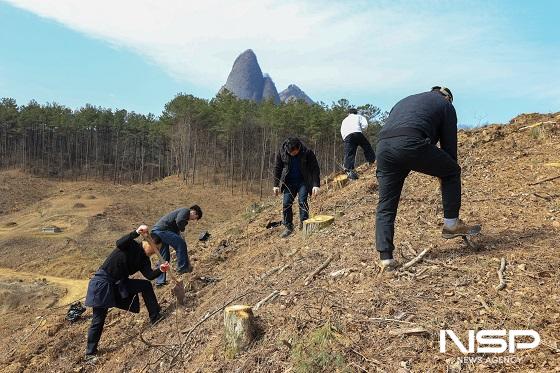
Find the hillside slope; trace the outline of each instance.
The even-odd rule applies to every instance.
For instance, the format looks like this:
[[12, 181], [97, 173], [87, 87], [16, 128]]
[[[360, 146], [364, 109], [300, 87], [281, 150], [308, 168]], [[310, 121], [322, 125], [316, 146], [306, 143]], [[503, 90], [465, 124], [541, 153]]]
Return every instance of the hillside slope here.
[[[211, 239], [205, 243], [190, 241], [191, 254], [196, 260], [194, 273], [187, 277], [191, 285], [188, 307], [177, 307], [167, 289], [156, 290], [168, 317], [156, 327], [148, 327], [145, 309], [138, 315], [111, 310], [102, 339], [99, 360], [93, 367], [82, 362], [86, 334], [91, 314], [89, 309], [81, 321], [71, 325], [64, 321], [65, 308], [54, 309], [13, 335], [2, 357], [2, 371], [175, 371], [203, 372], [364, 371], [404, 372], [449, 371], [559, 371], [560, 308], [558, 240], [560, 236], [560, 179], [530, 185], [560, 174], [560, 169], [546, 164], [560, 161], [560, 115], [522, 115], [505, 126], [491, 126], [459, 134], [460, 156], [463, 173], [463, 219], [483, 224], [483, 234], [476, 238], [479, 251], [468, 250], [461, 240], [444, 240], [440, 238], [441, 207], [438, 183], [432, 178], [414, 173], [406, 180], [396, 224], [396, 258], [404, 263], [428, 247], [431, 253], [409, 270], [380, 274], [373, 244], [377, 195], [374, 168], [361, 171], [362, 177], [339, 191], [323, 186], [321, 195], [311, 202], [311, 214], [334, 214], [335, 224], [307, 239], [298, 234], [283, 240], [278, 237], [281, 228], [266, 229], [267, 222], [280, 220], [281, 201], [271, 199], [261, 205], [242, 210], [229, 221], [213, 225]], [[538, 349], [518, 352], [512, 365], [493, 360], [474, 364], [460, 363], [457, 349], [439, 353], [439, 330], [451, 329], [464, 340], [468, 329], [535, 329], [543, 339]], [[248, 351], [232, 359], [224, 345], [220, 307], [237, 298], [234, 303], [255, 304], [276, 289], [281, 294], [255, 311], [260, 329], [259, 338]], [[495, 291], [501, 257], [506, 259], [506, 289]], [[310, 282], [306, 278], [330, 256], [333, 261]], [[543, 121], [547, 123], [531, 128], [522, 128]]]

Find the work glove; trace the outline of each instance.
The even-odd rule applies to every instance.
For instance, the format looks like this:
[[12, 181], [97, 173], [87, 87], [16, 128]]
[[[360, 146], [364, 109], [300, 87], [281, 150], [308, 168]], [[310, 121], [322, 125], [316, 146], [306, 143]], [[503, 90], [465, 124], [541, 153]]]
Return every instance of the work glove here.
[[165, 273], [166, 272], [169, 270], [170, 266], [168, 262], [163, 262], [165, 263], [160, 264], [160, 271]]
[[141, 224], [136, 230], [136, 231], [139, 235], [146, 236], [148, 233], [148, 226], [144, 224]]
[[275, 196], [279, 195], [280, 191], [280, 188], [278, 187], [273, 187], [273, 192]]
[[313, 187], [312, 190], [312, 196], [316, 196], [319, 193], [320, 189], [319, 187]]

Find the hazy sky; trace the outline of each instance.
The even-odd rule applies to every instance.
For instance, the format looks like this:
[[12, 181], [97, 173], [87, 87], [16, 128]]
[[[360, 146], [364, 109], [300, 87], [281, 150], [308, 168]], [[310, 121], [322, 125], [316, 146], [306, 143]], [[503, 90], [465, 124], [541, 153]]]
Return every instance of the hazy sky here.
[[355, 104], [372, 103], [387, 111], [402, 97], [429, 89], [433, 85], [446, 85], [453, 91], [460, 124], [505, 122], [521, 112], [560, 112], [560, 1], [478, 0], [359, 1], [261, 0], [216, 1], [146, 0], [125, 1], [111, 0], [9, 0], [0, 2], [0, 97], [13, 97], [22, 105], [34, 98], [41, 103], [54, 101], [73, 108], [89, 103], [100, 106], [160, 114], [165, 103], [181, 91], [205, 98], [212, 98], [225, 81], [236, 56], [248, 48], [255, 50], [262, 71], [271, 75], [279, 92], [294, 82], [315, 100], [329, 103], [345, 97]]

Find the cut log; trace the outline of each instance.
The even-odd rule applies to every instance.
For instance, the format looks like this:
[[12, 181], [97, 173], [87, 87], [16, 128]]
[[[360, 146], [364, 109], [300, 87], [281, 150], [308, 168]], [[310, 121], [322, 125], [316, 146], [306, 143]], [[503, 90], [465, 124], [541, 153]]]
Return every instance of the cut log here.
[[227, 346], [227, 350], [231, 357], [242, 351], [246, 350], [254, 338], [255, 334], [254, 315], [253, 317], [252, 307], [247, 305], [233, 305], [225, 308], [224, 313], [224, 319], [225, 337]]
[[551, 162], [553, 163], [548, 163], [544, 164], [545, 166], [550, 167], [560, 167], [560, 162]]
[[330, 225], [334, 222], [334, 217], [327, 215], [317, 215], [312, 218], [308, 219], [303, 222], [303, 232], [305, 236], [309, 235], [314, 232], [324, 228]]
[[336, 189], [340, 189], [344, 187], [348, 182], [348, 176], [346, 175], [339, 175], [334, 178], [333, 181], [335, 188]]

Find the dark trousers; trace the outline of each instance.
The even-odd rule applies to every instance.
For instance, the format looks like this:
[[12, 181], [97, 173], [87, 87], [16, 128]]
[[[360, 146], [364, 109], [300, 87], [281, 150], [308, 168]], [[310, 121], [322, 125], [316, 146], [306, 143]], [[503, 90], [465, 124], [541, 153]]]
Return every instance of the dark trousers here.
[[344, 170], [350, 170], [354, 169], [355, 165], [355, 158], [358, 146], [362, 148], [367, 162], [371, 163], [375, 162], [376, 156], [374, 151], [370, 143], [363, 133], [359, 132], [355, 132], [350, 134], [345, 137], [344, 142]]
[[300, 221], [300, 223], [309, 218], [308, 191], [305, 183], [301, 182], [299, 183], [287, 183], [283, 193], [283, 223], [288, 229], [293, 229], [293, 215], [292, 206], [297, 194], [298, 198]]
[[[160, 307], [158, 303], [152, 286], [150, 282], [146, 280], [136, 279], [129, 279], [127, 283], [128, 290], [131, 295], [141, 293], [144, 300], [144, 302], [149, 313], [150, 319], [157, 317], [160, 311]], [[109, 308], [103, 307], [93, 307], [93, 315], [91, 324], [88, 333], [86, 354], [95, 354], [97, 351], [97, 347], [103, 330], [104, 324]]]
[[445, 152], [434, 145], [430, 144], [429, 139], [413, 138], [401, 136], [392, 138], [384, 139], [378, 142], [376, 151], [377, 159], [377, 169], [376, 174], [379, 187], [379, 200], [376, 215], [376, 248], [379, 252], [381, 259], [391, 259], [394, 248], [393, 240], [394, 236], [394, 224], [401, 193], [405, 179], [411, 170], [440, 178], [441, 182], [442, 201], [445, 218], [458, 218], [461, 204], [461, 169], [457, 162]]

